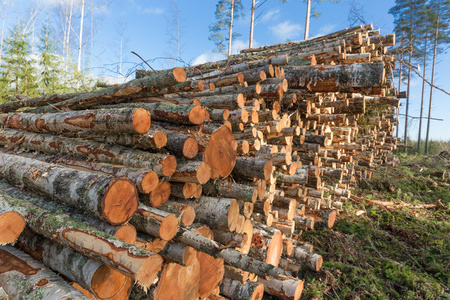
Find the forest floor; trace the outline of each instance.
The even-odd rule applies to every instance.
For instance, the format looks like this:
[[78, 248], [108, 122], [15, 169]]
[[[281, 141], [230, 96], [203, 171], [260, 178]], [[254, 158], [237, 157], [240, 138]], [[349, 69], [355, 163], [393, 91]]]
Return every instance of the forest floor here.
[[[349, 200], [340, 214], [333, 229], [309, 231], [302, 235], [302, 240], [315, 246], [315, 253], [322, 254], [324, 261], [323, 268], [317, 273], [306, 270], [299, 271], [299, 278], [304, 279], [305, 283], [302, 299], [450, 299], [450, 157], [409, 155], [399, 155], [400, 164], [394, 167], [379, 169], [374, 172], [371, 180], [361, 182], [352, 194], [358, 195], [362, 201]], [[374, 205], [372, 200], [392, 201], [403, 204], [397, 207], [382, 205]], [[437, 204], [437, 208], [431, 209], [418, 208], [424, 204]], [[435, 172], [447, 171], [444, 178]]]

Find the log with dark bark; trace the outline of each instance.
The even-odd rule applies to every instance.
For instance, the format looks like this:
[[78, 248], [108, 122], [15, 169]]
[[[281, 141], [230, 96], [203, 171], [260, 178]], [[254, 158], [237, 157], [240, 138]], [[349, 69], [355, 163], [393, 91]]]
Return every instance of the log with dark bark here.
[[119, 225], [128, 221], [137, 209], [138, 200], [136, 187], [127, 179], [118, 179], [111, 176], [72, 169], [60, 166], [18, 156], [5, 154], [0, 154], [0, 168], [3, 178], [17, 185], [24, 185], [29, 189], [63, 203], [76, 207], [80, 207], [92, 213], [106, 221], [114, 225]]
[[170, 155], [153, 153], [116, 145], [108, 145], [92, 141], [87, 141], [67, 138], [51, 135], [34, 133], [11, 129], [6, 129], [0, 132], [0, 145], [4, 145], [9, 146], [17, 144], [24, 148], [50, 154], [66, 154], [83, 157], [109, 163], [124, 165], [137, 168], [144, 168], [152, 170], [159, 176], [171, 176], [176, 168], [176, 161], [175, 157]]
[[186, 74], [184, 70], [180, 68], [170, 69], [170, 70], [155, 72], [149, 76], [139, 79], [133, 80], [121, 85], [77, 95], [73, 98], [50, 105], [44, 106], [38, 108], [26, 110], [27, 112], [40, 113], [51, 112], [55, 112], [67, 109], [76, 110], [85, 109], [97, 105], [114, 103], [118, 99], [123, 98], [127, 98], [142, 92], [150, 92], [150, 94], [157, 95], [154, 91], [175, 85], [186, 80]]
[[199, 161], [179, 160], [177, 169], [173, 175], [171, 176], [170, 180], [176, 182], [190, 182], [195, 183], [204, 184], [210, 180], [211, 176], [211, 168], [208, 163], [203, 161]]
[[141, 250], [103, 232], [99, 231], [93, 227], [75, 220], [60, 211], [52, 212], [41, 208], [27, 201], [11, 197], [0, 191], [0, 204], [3, 210], [6, 206], [9, 210], [19, 212], [25, 219], [29, 227], [34, 231], [57, 242], [62, 245], [73, 249], [83, 254], [109, 266], [122, 273], [132, 277], [142, 286], [147, 287], [154, 283], [158, 279], [157, 275], [161, 268], [163, 259], [160, 256], [148, 251]]
[[290, 88], [306, 89], [312, 92], [361, 92], [367, 94], [377, 94], [385, 79], [384, 63], [374, 63], [370, 64], [358, 64], [334, 66], [308, 66], [292, 67], [290, 66], [285, 68], [286, 76]]
[[41, 114], [20, 113], [1, 115], [0, 120], [1, 125], [11, 128], [35, 132], [54, 133], [56, 134], [68, 132], [120, 132], [137, 133], [142, 134], [147, 132], [150, 127], [150, 114], [145, 108], [123, 108], [119, 109], [109, 109], [91, 110]]
[[257, 199], [257, 192], [258, 194], [257, 188], [243, 184], [241, 184], [225, 181], [227, 180], [217, 180], [214, 182], [209, 182], [203, 186], [203, 190], [204, 194], [213, 196], [217, 196], [222, 195], [220, 196], [241, 200], [254, 203]]
[[97, 297], [101, 299], [111, 298], [117, 294], [123, 287], [126, 281], [126, 276], [109, 267], [89, 258], [74, 250], [63, 246], [48, 239], [42, 236], [35, 234], [29, 229], [21, 235], [17, 245], [25, 252], [51, 269], [63, 275], [71, 281], [75, 281], [84, 288], [89, 290]]
[[220, 290], [221, 294], [230, 298], [230, 299], [243, 300], [258, 300], [262, 299], [264, 292], [264, 286], [258, 283], [249, 281], [242, 283], [236, 280], [228, 278], [224, 278], [220, 286]]
[[40, 263], [34, 260], [28, 255], [18, 250], [11, 246], [0, 247], [0, 284], [10, 299], [24, 299], [25, 296], [31, 299], [42, 300], [46, 299], [51, 300], [64, 299], [85, 300], [89, 299], [79, 291], [72, 287], [56, 274]]
[[272, 173], [272, 162], [269, 160], [255, 158], [245, 157], [237, 157], [235, 167], [233, 170], [233, 175], [235, 176], [247, 178], [257, 178], [265, 180], [269, 179]]
[[129, 222], [134, 225], [138, 231], [141, 231], [162, 239], [163, 240], [171, 240], [176, 234], [178, 230], [178, 221], [175, 215], [158, 209], [140, 204], [138, 209], [133, 217]]
[[[136, 230], [131, 224], [125, 224], [118, 226], [111, 225], [91, 216], [80, 210], [63, 205], [49, 200], [49, 199], [32, 194], [15, 187], [4, 181], [0, 181], [0, 190], [11, 197], [25, 200], [39, 207], [52, 212], [59, 211], [64, 211], [72, 219], [80, 223], [83, 223], [93, 227], [100, 231], [113, 236], [129, 244], [134, 244], [136, 237]], [[20, 221], [14, 227], [17, 231], [20, 227]]]
[[235, 199], [225, 198], [219, 198], [202, 196], [195, 201], [186, 201], [182, 202], [194, 208], [195, 212], [195, 220], [211, 227], [212, 228], [227, 230], [233, 231], [235, 228], [238, 221], [239, 213], [239, 205]]
[[180, 201], [175, 201], [171, 199], [178, 199], [176, 198], [170, 198], [170, 199], [160, 206], [159, 205], [159, 209], [176, 215], [180, 220], [181, 225], [185, 227], [190, 225], [194, 222], [196, 214], [194, 208]]

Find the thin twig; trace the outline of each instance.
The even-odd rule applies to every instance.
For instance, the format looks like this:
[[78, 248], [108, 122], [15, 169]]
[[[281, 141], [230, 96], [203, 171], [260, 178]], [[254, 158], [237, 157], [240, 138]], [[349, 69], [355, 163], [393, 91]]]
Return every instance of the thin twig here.
[[131, 53], [139, 57], [144, 63], [148, 65], [153, 72], [155, 72], [155, 71], [142, 57], [135, 52], [133, 51], [131, 51]]

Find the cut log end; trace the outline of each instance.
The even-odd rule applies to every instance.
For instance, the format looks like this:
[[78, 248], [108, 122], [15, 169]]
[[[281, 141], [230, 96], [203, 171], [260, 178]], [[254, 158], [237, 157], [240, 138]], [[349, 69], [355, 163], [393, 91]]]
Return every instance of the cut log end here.
[[153, 207], [158, 207], [165, 203], [168, 199], [170, 197], [171, 191], [171, 187], [169, 182], [167, 181], [163, 181], [158, 183], [157, 187], [150, 193], [150, 203], [151, 203]]
[[124, 286], [126, 282], [126, 276], [120, 273], [105, 265], [100, 266], [93, 276], [91, 282], [91, 288], [92, 290], [98, 298], [103, 299], [111, 298], [121, 291]]
[[133, 125], [137, 133], [143, 134], [147, 132], [149, 130], [151, 123], [151, 119], [150, 114], [146, 109], [142, 108], [137, 108], [134, 113], [132, 117]]
[[167, 135], [162, 131], [157, 131], [154, 136], [154, 141], [157, 148], [161, 148], [165, 146], [167, 143]]
[[329, 214], [328, 221], [328, 226], [329, 228], [333, 228], [334, 224], [335, 224], [336, 218], [337, 213], [336, 210], [334, 210]]
[[274, 266], [278, 266], [281, 255], [283, 248], [283, 239], [282, 235], [280, 231], [277, 231], [273, 236], [270, 242], [269, 248], [267, 252], [266, 263], [274, 265]]
[[206, 115], [205, 114], [205, 110], [202, 106], [198, 105], [195, 105], [189, 112], [189, 121], [194, 124], [198, 125], [202, 124], [205, 120]]
[[183, 68], [177, 67], [173, 69], [173, 75], [176, 81], [178, 82], [182, 82], [186, 81], [186, 73]]
[[236, 144], [232, 131], [226, 126], [223, 126], [217, 130], [213, 133], [205, 151], [204, 157], [204, 161], [210, 165], [211, 169], [211, 178], [214, 179], [221, 177], [224, 178], [228, 176], [234, 168], [236, 160], [237, 155], [236, 148], [233, 148]]
[[228, 229], [229, 227], [230, 231], [234, 231], [239, 220], [239, 205], [237, 201], [238, 200], [233, 200], [228, 210]]
[[127, 179], [122, 178], [120, 179], [115, 179], [111, 182], [103, 196], [101, 208], [103, 216], [106, 221], [113, 225], [120, 225], [129, 221], [137, 209], [139, 200], [137, 190], [133, 183]]
[[20, 214], [16, 212], [6, 212], [0, 215], [0, 246], [8, 244], [15, 242], [24, 229], [26, 223], [24, 217]]
[[137, 234], [135, 227], [129, 224], [124, 224], [126, 225], [123, 225], [118, 229], [116, 231], [114, 235], [114, 236], [123, 241], [129, 244], [134, 244], [136, 240]]
[[264, 174], [265, 180], [269, 180], [272, 173], [272, 170], [273, 166], [272, 161], [269, 160], [265, 163], [264, 168]]
[[186, 139], [183, 145], [183, 156], [189, 159], [191, 159], [195, 157], [198, 154], [199, 148], [197, 141], [194, 138], [190, 137]]
[[183, 210], [183, 214], [181, 218], [181, 224], [184, 226], [189, 226], [194, 222], [195, 218], [195, 212], [194, 208], [190, 206], [186, 206]]
[[193, 248], [188, 246], [184, 249], [182, 258], [184, 266], [188, 266], [192, 265], [197, 257], [197, 251]]
[[265, 285], [261, 284], [253, 291], [253, 293], [250, 299], [253, 300], [259, 300], [263, 298], [264, 292], [264, 286]]
[[138, 284], [143, 287], [148, 287], [155, 283], [158, 279], [158, 275], [161, 270], [163, 262], [163, 258], [158, 255], [154, 255], [150, 257], [144, 262], [142, 266], [136, 274], [135, 279]]
[[162, 172], [164, 176], [168, 176], [169, 177], [173, 175], [176, 169], [177, 166], [176, 157], [171, 155], [164, 159], [164, 160], [162, 163]]
[[155, 190], [159, 183], [159, 179], [157, 174], [155, 172], [151, 171], [144, 175], [141, 181], [141, 191], [146, 194], [147, 194]]
[[205, 162], [202, 162], [197, 169], [197, 179], [200, 184], [205, 184], [210, 180], [211, 176], [211, 168], [209, 164]]
[[172, 239], [176, 234], [178, 230], [178, 221], [175, 215], [171, 214], [164, 218], [164, 219], [161, 223], [159, 231], [160, 233], [160, 238], [167, 241]]

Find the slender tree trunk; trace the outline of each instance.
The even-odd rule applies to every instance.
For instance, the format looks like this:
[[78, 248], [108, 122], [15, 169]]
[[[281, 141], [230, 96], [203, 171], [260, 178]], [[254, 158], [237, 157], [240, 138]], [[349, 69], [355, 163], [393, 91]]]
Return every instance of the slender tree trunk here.
[[249, 44], [249, 48], [252, 48], [253, 40], [254, 23], [255, 5], [255, 0], [252, 0], [251, 16], [250, 31]]
[[92, 74], [92, 70], [93, 52], [93, 34], [94, 14], [93, 5], [93, 1], [91, 1], [91, 12], [90, 10], [91, 15], [90, 38], [90, 74]]
[[439, 29], [440, 13], [440, 9], [441, 1], [439, 1], [438, 5], [436, 26], [434, 44], [433, 55], [432, 70], [431, 79], [430, 94], [429, 107], [427, 121], [427, 128], [425, 144], [425, 154], [428, 154], [428, 146], [429, 134], [430, 124], [431, 112], [433, 93], [434, 77], [437, 52], [438, 41]]
[[305, 29], [304, 40], [308, 40], [309, 36], [309, 26], [310, 22], [311, 6], [311, 0], [307, 0], [307, 9], [306, 16]]
[[78, 60], [77, 69], [79, 73], [81, 70], [81, 65], [82, 47], [83, 28], [84, 18], [84, 16], [85, 0], [82, 0], [81, 5], [80, 25], [79, 41], [78, 52]]
[[12, 3], [12, 0], [5, 9], [3, 18], [2, 27], [1, 37], [0, 44], [0, 65], [2, 61], [3, 40], [4, 36], [5, 21], [6, 21], [7, 12], [9, 8]]
[[[406, 106], [405, 119], [405, 125], [404, 140], [404, 144], [407, 145], [407, 139], [408, 119], [410, 92], [411, 72], [411, 70], [408, 66], [408, 75], [407, 96]], [[409, 66], [411, 65], [412, 57], [413, 46], [412, 43], [412, 39], [410, 39], [409, 44], [410, 42], [409, 48], [410, 46], [408, 60]], [[410, 31], [411, 37], [413, 33], [412, 22], [412, 11], [411, 9], [410, 22]], [[406, 153], [408, 148], [404, 148], [404, 152]]]
[[[399, 73], [399, 80], [398, 89], [399, 93], [401, 91], [402, 73], [402, 64], [400, 60]], [[399, 108], [397, 108], [397, 123], [396, 138], [400, 137], [399, 136], [399, 115], [398, 117], [399, 112]], [[400, 59], [403, 60], [403, 52], [400, 56]]]
[[426, 72], [427, 52], [427, 43], [428, 39], [429, 38], [425, 37], [424, 46], [424, 51], [423, 70], [423, 80], [422, 85], [421, 102], [420, 115], [419, 124], [418, 137], [417, 148], [417, 152], [420, 153], [421, 135], [422, 122], [423, 110], [424, 100], [425, 84]]
[[231, 51], [232, 35], [233, 20], [234, 8], [234, 0], [232, 0], [231, 3], [230, 23], [229, 30], [229, 35], [228, 52], [228, 56], [232, 55], [231, 54]]

